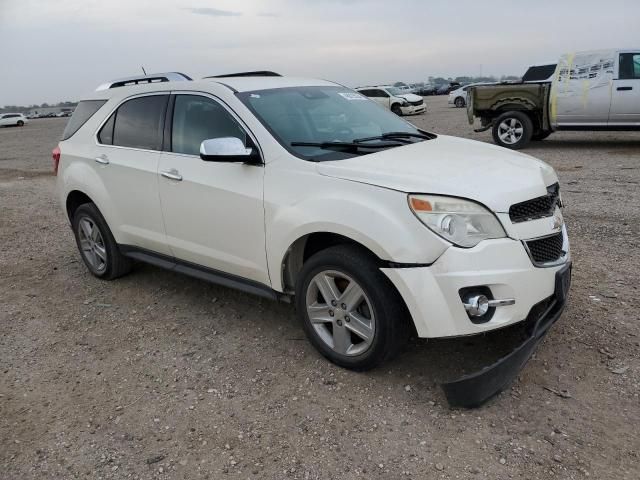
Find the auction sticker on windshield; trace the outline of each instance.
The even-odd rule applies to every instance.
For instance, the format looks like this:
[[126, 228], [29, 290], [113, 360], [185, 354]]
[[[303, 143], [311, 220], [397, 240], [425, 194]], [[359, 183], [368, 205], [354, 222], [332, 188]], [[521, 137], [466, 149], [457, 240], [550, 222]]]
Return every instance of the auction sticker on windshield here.
[[348, 100], [365, 100], [368, 99], [364, 96], [360, 94], [353, 92], [338, 92], [342, 97]]

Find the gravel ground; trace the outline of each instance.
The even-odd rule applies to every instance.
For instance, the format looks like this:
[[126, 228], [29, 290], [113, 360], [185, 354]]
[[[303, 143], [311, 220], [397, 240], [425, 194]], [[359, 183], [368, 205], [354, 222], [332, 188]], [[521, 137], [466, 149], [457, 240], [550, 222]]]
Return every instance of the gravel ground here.
[[[638, 479], [640, 475], [640, 328], [638, 316], [640, 135], [636, 133], [557, 133], [526, 151], [552, 164], [559, 173], [574, 256], [574, 279], [569, 306], [512, 387], [478, 410], [451, 410], [437, 384], [475, 366], [508, 343], [508, 333], [497, 332], [484, 338], [411, 342], [403, 356], [369, 373], [355, 373], [337, 368], [320, 357], [305, 340], [290, 305], [271, 302], [141, 264], [128, 276], [113, 282], [98, 281], [84, 269], [54, 192], [50, 155], [67, 119], [40, 119], [22, 128], [0, 128], [0, 477], [5, 479], [142, 478], [390, 479], [409, 478], [540, 479], [555, 478]], [[429, 112], [412, 120], [420, 126], [437, 132], [490, 141], [490, 133], [473, 134], [463, 110], [448, 108], [444, 97], [428, 97]]]

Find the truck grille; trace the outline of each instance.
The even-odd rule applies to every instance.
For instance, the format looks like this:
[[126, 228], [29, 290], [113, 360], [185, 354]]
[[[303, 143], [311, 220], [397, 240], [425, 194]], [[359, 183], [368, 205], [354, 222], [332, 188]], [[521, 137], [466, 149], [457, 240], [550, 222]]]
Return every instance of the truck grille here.
[[559, 231], [559, 233], [549, 236], [525, 242], [527, 247], [527, 249], [534, 264], [546, 264], [554, 262], [558, 260], [566, 253], [563, 249], [563, 233]]
[[423, 105], [424, 101], [422, 99], [417, 101], [411, 102], [408, 103], [413, 106], [418, 106]]
[[560, 205], [559, 188], [559, 184], [556, 183], [546, 188], [548, 192], [546, 195], [522, 202], [512, 205], [509, 210], [509, 214], [510, 218], [513, 223], [518, 223], [546, 217], [552, 216], [555, 210], [556, 205]]

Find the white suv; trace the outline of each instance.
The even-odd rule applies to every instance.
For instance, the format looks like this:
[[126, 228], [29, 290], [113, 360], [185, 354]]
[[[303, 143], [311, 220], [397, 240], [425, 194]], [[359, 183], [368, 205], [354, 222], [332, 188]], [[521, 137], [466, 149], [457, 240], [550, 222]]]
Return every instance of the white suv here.
[[404, 89], [399, 87], [387, 86], [378, 86], [376, 87], [363, 87], [355, 88], [358, 92], [383, 106], [399, 116], [404, 115], [412, 115], [426, 113], [426, 106], [422, 97], [412, 93], [408, 88]]
[[28, 121], [26, 117], [21, 113], [6, 113], [4, 114], [0, 114], [0, 126], [17, 126], [21, 127], [25, 125]]
[[181, 74], [160, 74], [111, 82], [81, 100], [53, 154], [60, 200], [70, 221], [84, 263], [92, 274], [107, 281], [128, 273], [135, 259], [263, 296], [293, 302], [308, 338], [322, 354], [340, 366], [365, 371], [398, 352], [411, 331], [428, 338], [481, 334], [520, 322], [529, 328], [528, 340], [492, 367], [444, 386], [452, 405], [478, 405], [505, 386], [516, 375], [549, 325], [559, 317], [566, 300], [570, 276], [570, 260], [556, 173], [549, 165], [526, 155], [487, 144], [424, 132], [376, 105], [358, 93], [329, 81], [281, 77], [267, 71], [191, 80]]

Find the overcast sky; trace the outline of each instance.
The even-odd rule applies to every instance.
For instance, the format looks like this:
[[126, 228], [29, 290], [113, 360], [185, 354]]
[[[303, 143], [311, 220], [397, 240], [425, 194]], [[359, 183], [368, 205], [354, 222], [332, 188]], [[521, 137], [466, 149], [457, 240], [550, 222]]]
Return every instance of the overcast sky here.
[[385, 0], [0, 0], [0, 105], [27, 104], [77, 99], [106, 80], [139, 73], [142, 64], [148, 72], [181, 71], [193, 77], [244, 70], [271, 69], [287, 75], [320, 77], [353, 86], [398, 81], [422, 81], [431, 76], [522, 74], [530, 64], [554, 62], [558, 55], [566, 51], [639, 46], [640, 1], [543, 0], [459, 0], [455, 1]]

